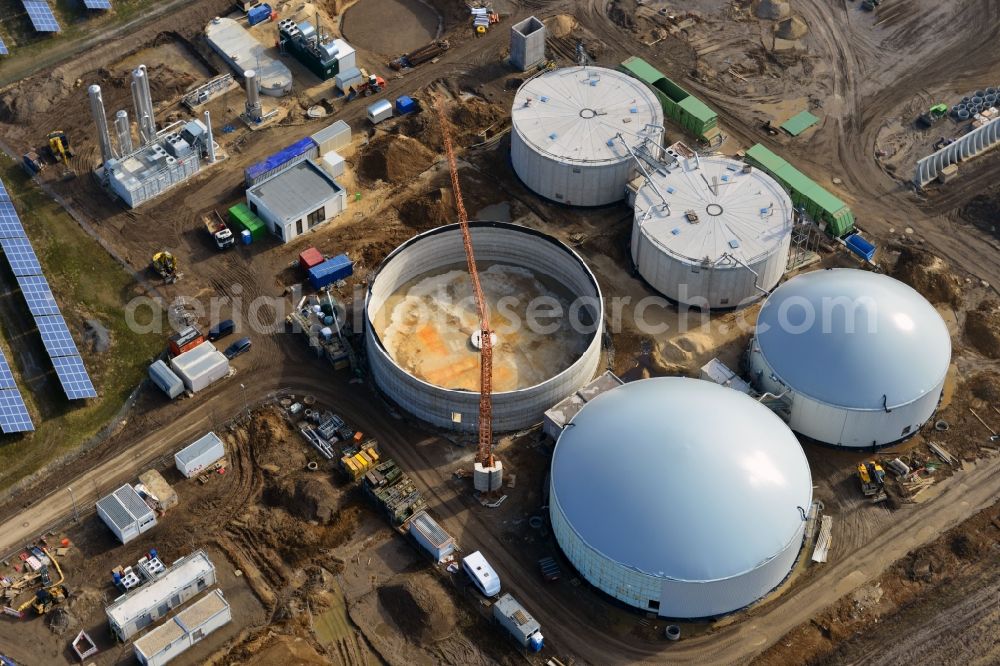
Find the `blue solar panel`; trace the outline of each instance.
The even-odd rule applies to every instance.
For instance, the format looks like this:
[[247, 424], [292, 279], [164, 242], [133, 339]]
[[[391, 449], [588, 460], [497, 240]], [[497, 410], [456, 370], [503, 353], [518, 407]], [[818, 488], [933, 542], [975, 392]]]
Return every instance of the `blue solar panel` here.
[[78, 350], [63, 317], [59, 315], [51, 315], [47, 316], [36, 316], [35, 319], [46, 350], [53, 359], [57, 357], [79, 355]]
[[59, 32], [60, 28], [48, 4], [43, 0], [21, 0], [33, 25], [34, 29], [38, 32]]
[[0, 41], [0, 55], [8, 55], [9, 53], [8, 49], [2, 40], [1, 38]]
[[107, 10], [111, 9], [111, 5], [110, 0], [83, 0], [85, 5], [88, 9], [101, 10]]
[[37, 317], [45, 315], [59, 315], [61, 312], [47, 281], [44, 276], [21, 276], [16, 278], [30, 310], [33, 316]]
[[29, 241], [25, 238], [0, 238], [0, 244], [15, 276], [36, 275], [42, 275], [42, 270], [36, 255]]
[[5, 433], [24, 432], [33, 431], [34, 427], [22, 397], [17, 388], [8, 390], [0, 390], [0, 429]]
[[11, 369], [2, 351], [0, 351], [0, 390], [7, 389], [16, 389], [16, 384]]
[[52, 359], [59, 380], [68, 398], [72, 400], [98, 397], [98, 396], [80, 356], [66, 356]]

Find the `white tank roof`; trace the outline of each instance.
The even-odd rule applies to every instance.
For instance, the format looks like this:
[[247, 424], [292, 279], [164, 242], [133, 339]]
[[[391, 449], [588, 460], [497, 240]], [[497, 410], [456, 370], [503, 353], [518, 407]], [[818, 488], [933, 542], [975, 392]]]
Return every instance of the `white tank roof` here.
[[[647, 181], [637, 192], [635, 207], [642, 233], [665, 252], [687, 262], [698, 263], [706, 259], [714, 263], [728, 253], [744, 263], [752, 263], [781, 249], [792, 229], [792, 203], [787, 193], [769, 176], [757, 168], [743, 173], [743, 163], [722, 157], [707, 157], [687, 159], [682, 157], [667, 169], [650, 173], [652, 185]], [[687, 218], [687, 211], [693, 211], [698, 219], [694, 223]]]
[[679, 377], [663, 377], [632, 382], [595, 397], [573, 419], [558, 440], [552, 462], [552, 490], [568, 522], [583, 541], [613, 561], [645, 573], [682, 581], [706, 581], [730, 578], [757, 568], [785, 549], [798, 533], [812, 498], [812, 481], [807, 461], [798, 441], [780, 418], [745, 394], [705, 381]]
[[593, 165], [616, 163], [628, 158], [628, 152], [615, 137], [619, 132], [632, 145], [639, 143], [647, 124], [663, 126], [663, 114], [660, 102], [646, 85], [630, 75], [606, 68], [577, 66], [548, 71], [524, 83], [516, 93], [512, 107], [513, 130], [520, 134], [526, 144], [536, 151], [566, 162]]
[[854, 269], [831, 269], [801, 275], [780, 286], [765, 302], [758, 317], [756, 335], [762, 354], [778, 379], [795, 391], [827, 404], [856, 409], [882, 409], [908, 404], [938, 387], [947, 373], [951, 355], [950, 334], [942, 318], [931, 304], [909, 286], [885, 275]]

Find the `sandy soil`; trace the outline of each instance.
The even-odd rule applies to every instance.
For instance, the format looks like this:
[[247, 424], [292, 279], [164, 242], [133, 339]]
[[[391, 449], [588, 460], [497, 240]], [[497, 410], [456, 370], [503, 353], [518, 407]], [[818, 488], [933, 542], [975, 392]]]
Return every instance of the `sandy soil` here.
[[434, 40], [438, 35], [441, 19], [432, 6], [418, 0], [362, 0], [352, 5], [343, 15], [342, 30], [345, 37], [353, 45], [390, 58], [410, 52]]

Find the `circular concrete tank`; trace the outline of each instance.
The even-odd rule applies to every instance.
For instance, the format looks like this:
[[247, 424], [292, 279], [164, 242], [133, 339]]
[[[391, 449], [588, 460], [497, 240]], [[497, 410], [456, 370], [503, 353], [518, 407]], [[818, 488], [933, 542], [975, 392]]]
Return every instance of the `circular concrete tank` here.
[[706, 381], [679, 377], [665, 377], [630, 382], [599, 395], [582, 407], [559, 437], [553, 456], [551, 475], [550, 516], [555, 536], [563, 552], [585, 579], [602, 591], [631, 606], [666, 617], [701, 618], [727, 614], [757, 601], [784, 580], [798, 555], [812, 498], [812, 480], [807, 460], [793, 433], [772, 411], [741, 392]]
[[[494, 429], [499, 432], [518, 430], [540, 422], [545, 411], [592, 379], [599, 365], [604, 312], [599, 284], [579, 255], [550, 235], [510, 223], [474, 221], [470, 228], [483, 288], [491, 310], [491, 323], [495, 332], [493, 409]], [[371, 279], [366, 300], [366, 348], [372, 375], [381, 392], [410, 414], [435, 426], [473, 433], [478, 428], [479, 354], [471, 338], [479, 322], [458, 224], [434, 228], [407, 241], [385, 259]]]
[[794, 431], [823, 443], [847, 447], [869, 447], [889, 444], [915, 433], [935, 412], [950, 364], [951, 342], [947, 326], [934, 307], [912, 288], [885, 275], [854, 269], [834, 269], [811, 272], [794, 278], [777, 288], [761, 307], [749, 353], [751, 380], [759, 390], [783, 396], [790, 412], [789, 424]]
[[616, 138], [619, 133], [632, 149], [649, 139], [658, 147], [662, 142], [663, 111], [660, 102], [645, 84], [628, 74], [600, 67], [570, 67], [546, 72], [525, 82], [516, 93], [512, 107], [511, 157], [514, 170], [525, 185], [539, 195], [557, 202], [578, 206], [599, 206], [623, 200], [631, 166], [631, 158], [625, 146]]
[[778, 283], [786, 268], [793, 222], [793, 205], [786, 191], [766, 173], [734, 160], [721, 157], [696, 157], [692, 155], [676, 155], [673, 162], [663, 169], [654, 171], [637, 192], [631, 246], [632, 257], [639, 273], [652, 287], [674, 301], [702, 309], [736, 307], [758, 299]]

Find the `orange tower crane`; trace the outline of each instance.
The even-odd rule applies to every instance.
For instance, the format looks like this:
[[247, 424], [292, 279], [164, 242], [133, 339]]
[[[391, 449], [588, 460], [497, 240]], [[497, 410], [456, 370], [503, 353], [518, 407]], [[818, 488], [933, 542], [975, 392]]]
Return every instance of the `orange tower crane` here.
[[438, 98], [435, 105], [441, 129], [450, 172], [452, 187], [468, 265], [480, 321], [479, 341], [480, 355], [480, 389], [477, 462], [485, 468], [494, 469], [496, 461], [493, 454], [492, 413], [492, 355], [493, 333], [490, 325], [488, 308], [482, 288], [476, 264], [468, 222], [468, 217], [464, 204], [458, 174], [457, 163], [442, 100]]

